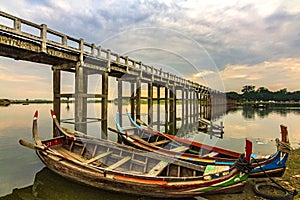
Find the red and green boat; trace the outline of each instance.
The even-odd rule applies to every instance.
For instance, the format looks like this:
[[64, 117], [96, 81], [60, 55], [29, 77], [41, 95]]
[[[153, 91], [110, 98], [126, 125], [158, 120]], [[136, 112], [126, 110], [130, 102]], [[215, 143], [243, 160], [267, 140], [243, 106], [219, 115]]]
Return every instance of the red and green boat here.
[[242, 154], [233, 166], [224, 165], [220, 166], [209, 165], [207, 166], [197, 165], [155, 153], [139, 150], [125, 145], [110, 141], [83, 135], [71, 129], [62, 128], [52, 112], [53, 120], [59, 136], [53, 138], [48, 140], [41, 140], [38, 133], [37, 124], [38, 113], [36, 111], [33, 121], [33, 132], [34, 144], [20, 139], [20, 144], [34, 149], [41, 160], [50, 170], [64, 177], [74, 181], [95, 187], [100, 189], [143, 196], [148, 196], [160, 198], [179, 198], [197, 196], [205, 193], [230, 193], [242, 190], [248, 177], [248, 173], [251, 166], [249, 162], [252, 149], [252, 142], [246, 139], [246, 155]]

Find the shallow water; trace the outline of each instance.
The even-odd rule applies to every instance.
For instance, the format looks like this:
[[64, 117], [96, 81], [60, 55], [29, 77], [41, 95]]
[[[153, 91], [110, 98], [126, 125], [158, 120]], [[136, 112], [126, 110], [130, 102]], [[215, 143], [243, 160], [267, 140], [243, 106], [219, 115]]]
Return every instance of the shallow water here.
[[[32, 150], [23, 147], [17, 142], [21, 138], [31, 141], [32, 116], [35, 110], [39, 110], [39, 131], [43, 140], [52, 136], [52, 123], [49, 110], [52, 108], [52, 104], [31, 104], [29, 105], [11, 105], [7, 107], [0, 107], [0, 195], [0, 199], [7, 199], [6, 195], [13, 195], [12, 199], [22, 196], [26, 199], [100, 199], [139, 199], [138, 197], [134, 197], [106, 192], [83, 186], [66, 180], [50, 172], [44, 166]], [[244, 151], [245, 136], [249, 138], [253, 141], [253, 149], [255, 153], [269, 154], [276, 150], [274, 140], [276, 137], [280, 138], [280, 130], [279, 125], [284, 124], [288, 127], [289, 137], [293, 147], [299, 147], [300, 139], [300, 135], [298, 131], [300, 127], [300, 108], [296, 107], [290, 108], [271, 108], [260, 110], [249, 108], [237, 107], [217, 120], [216, 123], [223, 121], [225, 134], [223, 140], [215, 137], [211, 139], [209, 135], [201, 133], [190, 133], [187, 137], [194, 140], [213, 145], [223, 147], [240, 152]], [[93, 117], [99, 117], [100, 109], [100, 104], [88, 104], [88, 116]], [[109, 127], [115, 127], [115, 123], [114, 119], [117, 108], [114, 104], [109, 104]], [[74, 109], [72, 104], [66, 110], [66, 104], [62, 104], [62, 118], [73, 118]], [[88, 127], [88, 134], [95, 136], [100, 136], [100, 125], [97, 123], [91, 123]], [[109, 134], [108, 139], [116, 141], [116, 134]], [[124, 116], [124, 125], [128, 124]], [[69, 124], [64, 125], [68, 127], [73, 127]], [[14, 188], [23, 188], [18, 190]]]

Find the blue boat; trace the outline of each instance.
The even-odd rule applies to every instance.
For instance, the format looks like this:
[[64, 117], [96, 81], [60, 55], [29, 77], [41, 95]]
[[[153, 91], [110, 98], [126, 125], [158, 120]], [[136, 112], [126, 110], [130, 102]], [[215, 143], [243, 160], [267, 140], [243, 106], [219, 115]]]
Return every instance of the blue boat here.
[[[241, 154], [237, 152], [192, 141], [154, 130], [141, 121], [137, 122], [133, 120], [129, 112], [127, 114], [132, 126], [127, 128], [121, 127], [119, 122], [118, 113], [116, 119], [116, 126], [118, 130], [108, 128], [112, 131], [118, 133], [124, 144], [126, 144], [141, 149], [149, 151], [168, 156], [196, 164], [207, 165], [233, 165], [235, 161]], [[287, 159], [291, 148], [288, 138], [288, 134], [287, 127], [283, 125], [280, 125], [282, 137], [280, 141], [277, 137], [276, 139], [277, 151], [272, 155], [265, 156], [253, 154], [251, 156], [251, 161], [253, 168], [250, 174], [250, 177], [264, 177], [268, 176], [273, 177], [281, 177], [285, 171]]]

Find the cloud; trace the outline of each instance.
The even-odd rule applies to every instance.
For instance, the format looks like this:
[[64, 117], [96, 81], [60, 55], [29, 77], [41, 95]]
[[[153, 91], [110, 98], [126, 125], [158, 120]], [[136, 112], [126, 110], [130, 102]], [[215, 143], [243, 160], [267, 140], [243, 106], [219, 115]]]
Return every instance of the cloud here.
[[206, 76], [215, 73], [212, 71], [208, 70], [204, 70], [198, 73], [193, 75], [193, 76], [197, 78]]
[[259, 87], [266, 87], [271, 90], [278, 90], [284, 88], [288, 88], [290, 91], [299, 90], [299, 86], [298, 82], [300, 75], [300, 57], [295, 58], [288, 58], [280, 59], [276, 61], [272, 61], [264, 62], [254, 65], [229, 65], [221, 72], [221, 76], [223, 81], [225, 85], [226, 91], [234, 90], [239, 92], [242, 86], [250, 84]]
[[[101, 43], [112, 36], [135, 28], [136, 32], [131, 31], [131, 38], [136, 38], [136, 42], [143, 41], [147, 41], [147, 37], [151, 37], [153, 32], [151, 30], [148, 34], [138, 32], [140, 28], [158, 27], [175, 31], [181, 34], [193, 39], [207, 50], [209, 54], [220, 69], [222, 69], [228, 64], [254, 64], [262, 62], [265, 60], [271, 60], [286, 57], [295, 57], [299, 49], [300, 38], [297, 33], [300, 28], [299, 17], [299, 5], [294, 1], [276, 1], [271, 3], [258, 1], [221, 1], [207, 2], [189, 1], [151, 1], [143, 0], [118, 1], [106, 0], [102, 1], [88, 0], [59, 1], [51, 0], [38, 3], [37, 1], [23, 0], [17, 2], [11, 1], [2, 3], [3, 10], [9, 11], [27, 19], [39, 23], [45, 23], [50, 27], [67, 34], [77, 37], [84, 37], [87, 41], [95, 43]], [[165, 34], [160, 35], [158, 34], [153, 37], [159, 42], [166, 40]], [[177, 47], [189, 47], [179, 41]], [[42, 10], [43, 15], [37, 15], [35, 10]], [[133, 44], [130, 40], [126, 45], [128, 49]], [[104, 48], [113, 48], [110, 46], [104, 46]], [[23, 6], [14, 6], [14, 4]]]
[[[168, 69], [172, 68], [175, 73], [182, 74], [206, 85], [222, 89], [222, 80], [215, 81], [215, 78], [220, 79], [218, 72], [224, 70], [228, 73], [229, 66], [236, 66], [232, 69], [238, 72], [238, 66], [245, 67], [251, 72], [251, 68], [266, 62], [276, 63], [277, 61], [289, 58], [298, 58], [300, 50], [299, 21], [300, 5], [297, 1], [291, 0], [287, 1], [279, 0], [270, 2], [254, 1], [205, 1], [187, 0], [171, 1], [129, 0], [125, 1], [109, 0], [98, 1], [94, 0], [45, 0], [41, 1], [33, 0], [12, 0], [0, 2], [1, 10], [20, 17], [38, 24], [46, 24], [50, 28], [77, 38], [84, 38], [85, 42], [100, 44], [104, 48], [108, 48], [118, 53], [127, 54], [146, 64]], [[235, 80], [234, 84], [237, 85], [238, 79], [242, 85], [246, 80], [250, 82], [257, 82], [268, 77], [257, 74], [250, 77], [241, 72], [236, 74], [232, 72], [230, 80]], [[35, 74], [45, 78], [49, 72], [28, 70], [28, 76]], [[215, 74], [205, 74], [205, 80], [191, 75], [211, 70]], [[228, 88], [237, 87], [226, 84]], [[268, 84], [275, 85], [271, 80]], [[46, 82], [52, 82], [48, 77]], [[286, 84], [290, 84], [289, 80]]]
[[0, 74], [0, 81], [7, 82], [7, 84], [10, 84], [10, 82], [34, 82], [41, 81], [42, 79], [36, 76], [20, 75], [12, 75], [4, 74]]

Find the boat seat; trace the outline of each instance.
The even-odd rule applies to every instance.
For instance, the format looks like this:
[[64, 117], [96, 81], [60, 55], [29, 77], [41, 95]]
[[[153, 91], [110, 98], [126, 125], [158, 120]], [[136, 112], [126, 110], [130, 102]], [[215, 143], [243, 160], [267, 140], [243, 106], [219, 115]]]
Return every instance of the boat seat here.
[[132, 158], [130, 156], [126, 156], [128, 157], [125, 157], [117, 162], [107, 167], [106, 169], [108, 169], [112, 170], [117, 168], [124, 164]]
[[150, 143], [154, 145], [156, 146], [161, 145], [163, 144], [168, 143], [171, 141], [167, 139], [166, 140], [162, 140], [155, 142]]
[[170, 150], [170, 151], [177, 152], [184, 152], [189, 149], [189, 147], [183, 146], [179, 146], [179, 147], [171, 149]]
[[103, 153], [96, 156], [86, 161], [85, 163], [89, 164], [97, 160], [109, 155], [113, 152], [109, 151], [104, 153]]
[[204, 157], [215, 157], [220, 153], [216, 152], [211, 152], [209, 153], [202, 156]]
[[85, 163], [86, 161], [86, 159], [79, 155], [74, 153], [67, 150], [62, 147], [55, 149], [57, 152], [61, 154], [65, 157], [72, 160], [73, 159], [75, 159], [81, 162]]
[[151, 169], [146, 175], [153, 176], [158, 176], [164, 169], [168, 164], [169, 163], [165, 161], [161, 161]]

